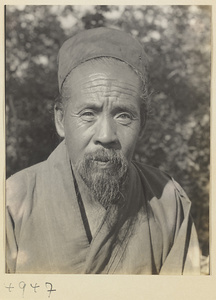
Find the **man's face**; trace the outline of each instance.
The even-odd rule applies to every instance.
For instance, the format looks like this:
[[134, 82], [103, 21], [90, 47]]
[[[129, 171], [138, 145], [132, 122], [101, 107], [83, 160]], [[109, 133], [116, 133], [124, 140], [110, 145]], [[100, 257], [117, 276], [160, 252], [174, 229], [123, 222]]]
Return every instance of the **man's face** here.
[[[91, 174], [80, 176], [87, 177], [94, 173], [98, 173], [98, 180], [103, 175], [114, 178], [118, 171], [123, 174], [130, 163], [137, 141], [140, 129], [140, 80], [130, 67], [123, 63], [111, 64], [105, 64], [100, 61], [85, 62], [71, 72], [64, 85], [63, 96], [68, 98], [64, 105], [64, 114], [62, 122], [63, 131], [69, 156], [73, 166], [75, 166], [87, 158], [90, 162], [85, 169]], [[113, 181], [119, 181], [120, 175]], [[96, 154], [94, 158], [91, 157]]]
[[[140, 129], [140, 101], [139, 97], [140, 89], [140, 84], [138, 76], [125, 64], [108, 65], [96, 60], [95, 64], [85, 63], [74, 69], [67, 81], [64, 94], [68, 97], [65, 107], [63, 123], [64, 129], [64, 133], [67, 147], [72, 164], [75, 164], [83, 155], [97, 150], [103, 148], [121, 150], [126, 159], [130, 162], [135, 148]], [[102, 163], [101, 167], [106, 167]]]

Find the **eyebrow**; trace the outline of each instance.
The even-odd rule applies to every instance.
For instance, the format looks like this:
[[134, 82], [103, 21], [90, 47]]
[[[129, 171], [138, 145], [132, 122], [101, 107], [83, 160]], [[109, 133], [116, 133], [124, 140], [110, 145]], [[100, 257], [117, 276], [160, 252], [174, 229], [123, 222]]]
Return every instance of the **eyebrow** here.
[[[131, 104], [119, 104], [115, 105], [115, 103], [114, 103], [111, 109], [112, 112], [115, 113], [122, 111], [129, 112], [134, 114], [138, 114], [139, 112], [135, 105]], [[102, 105], [98, 103], [98, 104], [94, 102], [89, 101], [89, 102], [84, 103], [78, 106], [76, 109], [80, 111], [87, 108], [92, 109], [99, 112], [102, 111], [103, 105]]]
[[139, 112], [137, 108], [133, 105], [132, 104], [124, 105], [126, 104], [122, 104], [115, 107], [115, 105], [112, 110], [114, 113], [117, 112], [123, 111], [128, 112], [135, 114], [138, 114]]
[[94, 102], [89, 101], [88, 103], [87, 101], [84, 103], [79, 103], [76, 108], [76, 109], [80, 111], [87, 108], [96, 110], [97, 111], [103, 110], [102, 109], [102, 105], [98, 104], [96, 104], [94, 100]]

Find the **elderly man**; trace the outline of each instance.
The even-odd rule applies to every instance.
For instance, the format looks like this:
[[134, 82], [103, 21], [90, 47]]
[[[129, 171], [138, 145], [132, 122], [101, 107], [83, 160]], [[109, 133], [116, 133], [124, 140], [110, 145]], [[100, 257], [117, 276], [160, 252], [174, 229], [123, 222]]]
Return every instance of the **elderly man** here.
[[46, 161], [19, 172], [8, 180], [7, 195], [7, 272], [26, 273], [66, 273], [151, 274], [199, 274], [199, 249], [196, 232], [190, 216], [190, 202], [183, 190], [170, 176], [155, 168], [132, 161], [133, 153], [146, 121], [148, 97], [147, 74], [147, 57], [140, 43], [128, 34], [114, 29], [99, 28], [81, 32], [66, 41], [60, 50], [58, 58], [58, 76], [60, 97], [55, 106], [55, 120], [57, 131], [63, 140]]

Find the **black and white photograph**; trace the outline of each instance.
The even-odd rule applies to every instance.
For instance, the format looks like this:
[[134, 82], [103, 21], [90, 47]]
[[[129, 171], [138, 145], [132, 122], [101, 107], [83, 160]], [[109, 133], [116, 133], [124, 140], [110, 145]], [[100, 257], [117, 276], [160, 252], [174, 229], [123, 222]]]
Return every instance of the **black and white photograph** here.
[[30, 6], [6, 6], [6, 99], [7, 169], [6, 210], [7, 232], [6, 263], [7, 273], [47, 273], [114, 274], [191, 274], [200, 272], [201, 262], [205, 264], [203, 271], [208, 273], [209, 179], [210, 40], [211, 30], [210, 18], [211, 14], [210, 6], [191, 6]]
[[[13, 274], [112, 275], [133, 275], [200, 276], [211, 277], [211, 253], [210, 156], [212, 21], [212, 5], [14, 5], [4, 5], [5, 41], [5, 223], [4, 273], [9, 275]], [[46, 281], [45, 286], [49, 292], [49, 297], [56, 292], [50, 283]], [[20, 281], [23, 297], [28, 288], [24, 281]], [[7, 286], [9, 293], [13, 293], [12, 286]], [[34, 293], [41, 288], [34, 286]]]

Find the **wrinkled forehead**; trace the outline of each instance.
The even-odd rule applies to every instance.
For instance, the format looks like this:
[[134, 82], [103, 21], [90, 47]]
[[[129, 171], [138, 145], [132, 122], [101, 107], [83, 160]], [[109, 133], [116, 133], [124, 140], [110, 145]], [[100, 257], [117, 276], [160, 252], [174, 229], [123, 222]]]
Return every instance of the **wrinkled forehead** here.
[[101, 57], [110, 57], [124, 62], [141, 74], [144, 79], [147, 76], [148, 60], [142, 45], [129, 34], [119, 30], [104, 28], [98, 28], [87, 30], [80, 32], [69, 39], [63, 44], [59, 52], [58, 59], [58, 75], [59, 91], [61, 92], [63, 84], [65, 80], [72, 70], [81, 64], [89, 60]]
[[123, 91], [126, 89], [132, 93], [136, 96], [140, 96], [142, 92], [142, 82], [140, 78], [130, 66], [124, 62], [116, 59], [104, 57], [100, 58], [89, 60], [81, 64], [72, 70], [65, 80], [63, 84], [62, 92], [62, 96], [68, 98], [72, 93], [74, 94], [75, 90], [82, 90], [85, 92], [90, 90], [95, 91], [99, 88], [100, 90], [105, 92], [109, 90], [110, 91], [118, 89], [119, 91]]

